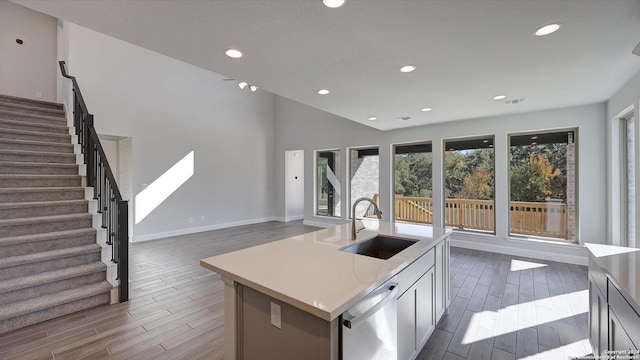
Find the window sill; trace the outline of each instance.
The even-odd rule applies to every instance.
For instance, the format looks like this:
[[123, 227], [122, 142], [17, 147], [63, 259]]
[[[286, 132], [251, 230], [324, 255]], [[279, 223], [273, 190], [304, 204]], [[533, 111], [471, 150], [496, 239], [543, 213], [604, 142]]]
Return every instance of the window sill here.
[[525, 243], [529, 244], [534, 243], [547, 245], [556, 246], [564, 248], [583, 248], [584, 245], [577, 243], [564, 242], [551, 240], [547, 240], [539, 238], [532, 238], [520, 237], [508, 236], [504, 238], [509, 242], [520, 243]]

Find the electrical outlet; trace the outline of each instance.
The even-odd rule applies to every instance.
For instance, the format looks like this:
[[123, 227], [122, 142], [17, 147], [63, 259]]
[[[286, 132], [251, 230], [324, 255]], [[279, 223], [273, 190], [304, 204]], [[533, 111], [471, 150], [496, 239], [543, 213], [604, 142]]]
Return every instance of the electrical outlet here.
[[271, 303], [271, 324], [276, 327], [280, 329], [281, 329], [281, 306], [272, 302]]

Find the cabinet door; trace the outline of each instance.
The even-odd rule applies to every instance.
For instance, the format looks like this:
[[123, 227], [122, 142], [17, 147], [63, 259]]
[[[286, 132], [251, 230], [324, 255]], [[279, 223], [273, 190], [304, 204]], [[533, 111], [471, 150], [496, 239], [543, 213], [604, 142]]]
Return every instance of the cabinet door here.
[[416, 349], [420, 349], [426, 341], [427, 337], [435, 327], [434, 289], [435, 283], [434, 274], [435, 274], [433, 267], [421, 277], [416, 284], [416, 339]]
[[435, 309], [436, 319], [439, 319], [443, 315], [446, 310], [448, 301], [448, 278], [449, 274], [448, 253], [448, 239], [445, 239], [436, 245], [436, 250], [435, 257], [436, 255], [435, 268], [435, 290], [434, 294], [435, 300]]
[[397, 299], [397, 329], [398, 359], [401, 360], [406, 360], [411, 358], [415, 352], [416, 346], [415, 342], [416, 336], [415, 318], [416, 316], [415, 308], [416, 294], [416, 287], [415, 285], [411, 287]]
[[609, 307], [609, 338], [610, 350], [638, 350], [634, 344], [629, 336], [621, 325], [620, 322], [613, 311]]
[[607, 312], [608, 306], [594, 280], [589, 275], [589, 338], [595, 354], [601, 354], [608, 349], [608, 314]]

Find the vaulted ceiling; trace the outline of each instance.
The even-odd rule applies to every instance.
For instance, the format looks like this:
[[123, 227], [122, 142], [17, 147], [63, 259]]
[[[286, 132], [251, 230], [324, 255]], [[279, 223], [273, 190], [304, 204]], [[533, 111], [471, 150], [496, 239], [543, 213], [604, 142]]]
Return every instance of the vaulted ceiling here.
[[[235, 79], [256, 85], [265, 90], [381, 130], [602, 102], [607, 100], [640, 70], [640, 57], [631, 53], [640, 40], [640, 0], [348, 0], [344, 6], [334, 9], [325, 7], [321, 0], [192, 0], [180, 1], [14, 0], [14, 2]], [[560, 31], [547, 36], [533, 36], [534, 30], [544, 24], [561, 23]], [[223, 51], [229, 48], [237, 48], [245, 54], [241, 59], [228, 58]], [[400, 66], [416, 65], [416, 70], [410, 73], [399, 72]], [[317, 95], [319, 89], [330, 89], [329, 95]], [[232, 91], [241, 91], [233, 82], [228, 82]], [[495, 95], [506, 95], [504, 100], [492, 100]]]

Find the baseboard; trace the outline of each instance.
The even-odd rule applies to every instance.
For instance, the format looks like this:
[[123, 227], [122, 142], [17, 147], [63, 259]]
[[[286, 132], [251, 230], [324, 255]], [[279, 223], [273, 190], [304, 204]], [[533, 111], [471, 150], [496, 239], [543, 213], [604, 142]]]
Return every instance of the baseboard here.
[[132, 242], [140, 242], [178, 236], [191, 234], [227, 228], [273, 221], [278, 221], [278, 217], [268, 217], [264, 218], [259, 218], [226, 223], [215, 224], [204, 226], [169, 231], [149, 234], [133, 236]]
[[334, 227], [340, 225], [338, 224], [332, 223], [322, 222], [311, 220], [304, 220], [303, 223], [304, 225], [316, 227], [325, 228], [329, 228]]
[[277, 220], [283, 222], [287, 222], [299, 220], [303, 220], [304, 219], [304, 215], [302, 214], [300, 215], [298, 215], [286, 217], [278, 217]]
[[469, 249], [498, 253], [507, 255], [527, 257], [542, 260], [546, 260], [588, 266], [588, 258], [586, 252], [582, 255], [563, 254], [556, 251], [552, 252], [543, 250], [538, 250], [527, 248], [522, 248], [497, 244], [488, 244], [484, 242], [472, 241], [473, 240], [454, 239], [455, 235], [453, 235], [450, 240], [451, 246]]

